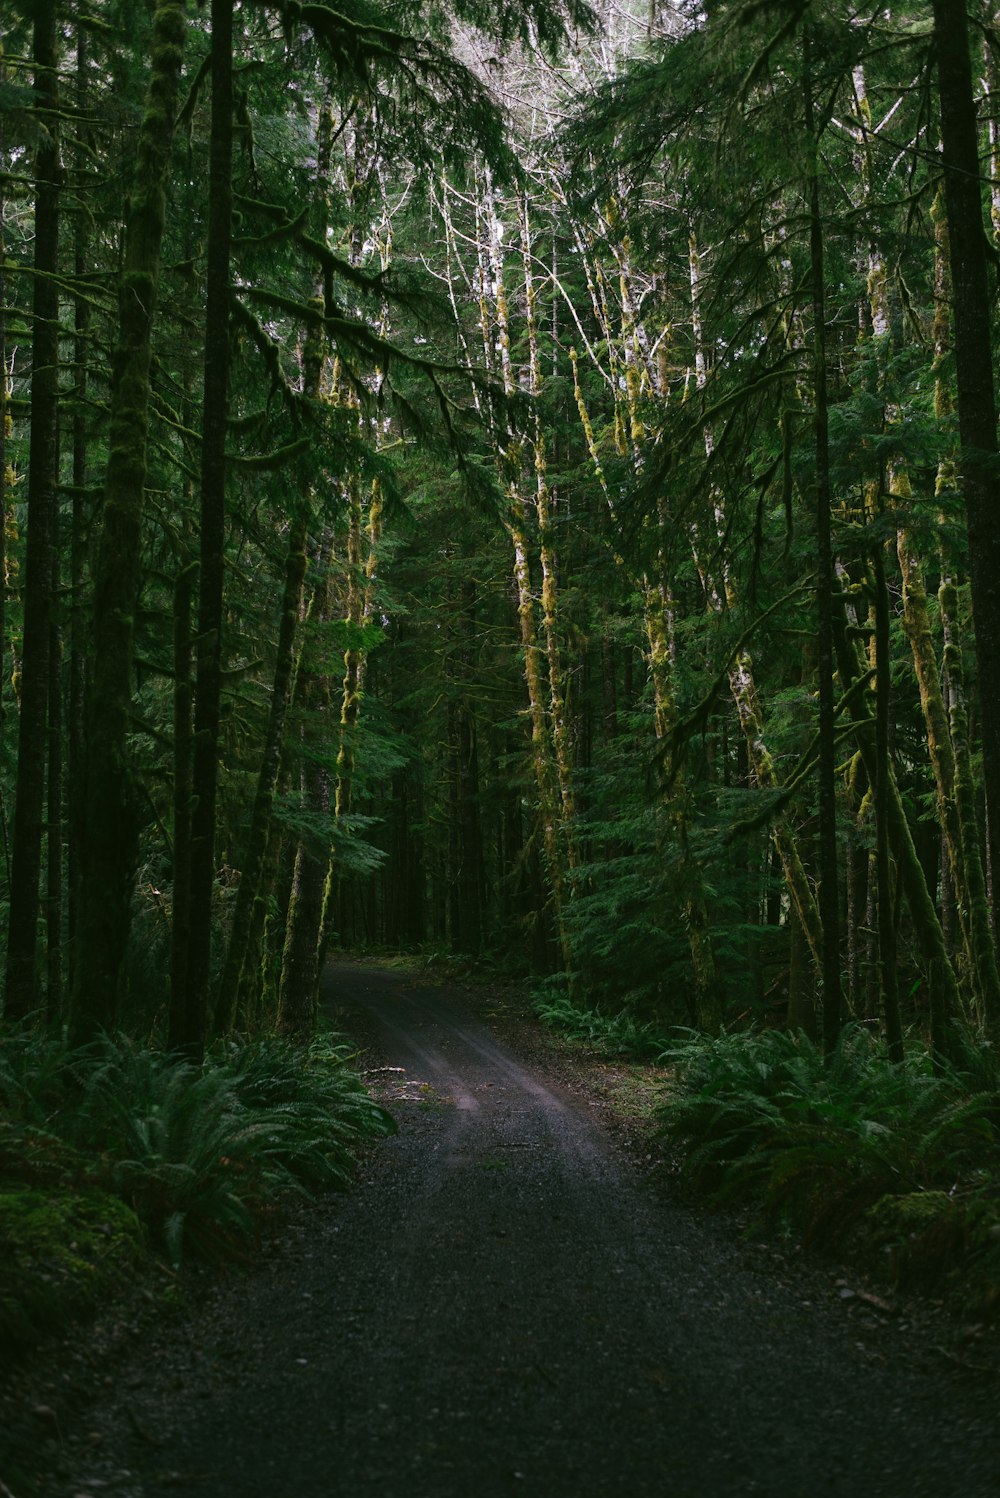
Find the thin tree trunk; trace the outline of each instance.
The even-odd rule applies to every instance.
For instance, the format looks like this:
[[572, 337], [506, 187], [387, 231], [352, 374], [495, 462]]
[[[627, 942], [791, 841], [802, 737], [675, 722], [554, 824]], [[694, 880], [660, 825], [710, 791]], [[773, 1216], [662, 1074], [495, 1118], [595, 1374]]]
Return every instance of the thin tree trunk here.
[[[296, 848], [285, 922], [277, 1019], [284, 1033], [307, 1040], [315, 1027], [318, 955], [326, 899], [329, 846], [326, 824], [331, 808], [330, 773], [304, 743], [299, 779], [303, 806], [318, 825], [313, 835], [300, 838]], [[318, 576], [308, 610], [307, 631], [297, 685], [296, 700], [304, 722], [326, 720], [329, 709], [329, 679], [323, 668], [321, 648], [315, 635], [329, 619], [331, 602], [330, 552], [333, 538], [327, 533], [318, 546]]]
[[823, 226], [821, 217], [819, 163], [820, 140], [814, 116], [811, 52], [811, 19], [805, 19], [803, 34], [803, 90], [806, 132], [810, 154], [809, 183], [810, 255], [813, 322], [813, 389], [815, 445], [815, 488], [817, 551], [817, 661], [819, 709], [818, 801], [819, 809], [819, 909], [823, 935], [823, 1037], [825, 1054], [832, 1055], [840, 1039], [843, 1005], [840, 964], [837, 823], [835, 779], [836, 757], [834, 676], [835, 668], [832, 613], [833, 566], [828, 398], [826, 359], [826, 305]]
[[172, 1049], [182, 1048], [196, 1026], [196, 1016], [188, 1013], [189, 996], [188, 966], [193, 733], [192, 728], [192, 666], [193, 648], [191, 620], [197, 564], [192, 561], [178, 573], [174, 585], [173, 618], [173, 873], [172, 896], [171, 995], [169, 1025], [169, 1044]]
[[890, 676], [889, 604], [881, 545], [877, 544], [874, 551], [877, 691], [875, 745], [877, 775], [875, 787], [876, 835], [876, 860], [878, 895], [878, 947], [881, 990], [889, 1058], [892, 1063], [901, 1063], [904, 1058], [902, 1029], [898, 997], [896, 937], [893, 916], [893, 887], [889, 827], [890, 780], [892, 775], [889, 738], [891, 697]]
[[[552, 512], [552, 496], [548, 480], [545, 437], [540, 414], [536, 407], [531, 442], [535, 475], [535, 507], [538, 525], [539, 554], [542, 576], [541, 603], [549, 688], [549, 719], [554, 761], [562, 808], [561, 827], [567, 867], [571, 872], [577, 862], [575, 842], [576, 800], [567, 721], [567, 711], [558, 614], [558, 588]], [[538, 346], [535, 285], [526, 199], [519, 197], [518, 206], [528, 345], [528, 377], [530, 393], [537, 401], [542, 393], [541, 367]]]
[[47, 730], [55, 520], [58, 501], [58, 369], [59, 109], [56, 5], [53, 0], [38, 0], [34, 17], [33, 58], [37, 124], [40, 140], [36, 160], [34, 273], [32, 283], [32, 372], [21, 688], [5, 998], [7, 1015], [19, 1018], [35, 1008], [37, 1001], [36, 970]]
[[[573, 973], [572, 951], [566, 914], [569, 895], [565, 851], [562, 835], [561, 794], [545, 699], [542, 664], [543, 654], [538, 641], [526, 517], [529, 512], [521, 492], [521, 444], [509, 428], [505, 448], [498, 430], [493, 435], [502, 480], [510, 502], [505, 524], [513, 547], [523, 665], [531, 730], [531, 762], [537, 789], [543, 856], [563, 968], [568, 975]], [[511, 355], [510, 320], [503, 271], [503, 254], [492, 185], [487, 177], [485, 216], [485, 256], [480, 265], [480, 316], [486, 354], [492, 349], [487, 302], [488, 287], [492, 294], [504, 395], [513, 397], [516, 387]]]
[[[960, 998], [957, 982], [946, 951], [940, 921], [917, 854], [894, 775], [889, 774], [886, 801], [890, 840], [898, 871], [898, 876], [912, 916], [914, 937], [924, 963], [932, 995], [933, 1043], [939, 1054], [946, 1055], [954, 1050], [953, 1024], [960, 1011]], [[834, 616], [834, 634], [841, 683], [845, 696], [863, 674], [855, 643], [848, 633], [846, 615], [842, 607]], [[878, 777], [876, 745], [872, 736], [869, 703], [856, 692], [850, 695], [850, 711], [857, 725], [857, 740], [870, 784], [877, 785]]]
[[[63, 1003], [63, 784], [62, 637], [58, 612], [53, 605], [50, 632], [46, 843], [46, 1014], [51, 1023], [62, 1019]], [[58, 587], [58, 519], [57, 515], [53, 540], [53, 565], [55, 592]]]
[[298, 515], [290, 525], [270, 709], [247, 836], [246, 848], [240, 859], [240, 880], [231, 926], [226, 959], [220, 983], [217, 1004], [217, 1029], [229, 1029], [236, 1017], [236, 1002], [243, 967], [254, 955], [249, 946], [250, 926], [263, 872], [281, 756], [285, 720], [295, 656], [295, 642], [301, 611], [307, 560], [305, 519]]
[[[85, 412], [88, 390], [90, 307], [83, 288], [91, 251], [87, 215], [78, 212], [74, 228], [74, 390], [75, 406], [72, 419], [72, 493], [70, 546], [69, 709], [67, 756], [68, 788], [68, 944], [71, 964], [75, 970], [81, 879], [81, 849], [85, 833], [85, 822], [87, 629], [84, 596], [86, 573], [87, 524], [85, 496], [88, 474], [87, 422]], [[88, 107], [87, 73], [87, 33], [81, 25], [77, 37], [77, 75], [76, 106], [82, 119]], [[79, 175], [82, 180], [86, 169], [81, 160]], [[75, 971], [70, 972], [70, 983], [75, 982]]]
[[215, 836], [221, 694], [225, 524], [226, 455], [229, 367], [230, 251], [232, 226], [233, 58], [233, 0], [211, 0], [211, 106], [204, 379], [201, 459], [200, 556], [194, 746], [193, 751], [188, 964], [187, 979], [190, 991], [187, 1009], [191, 1029], [184, 1039], [185, 1048], [199, 1054], [210, 1022], [213, 890], [215, 871]]

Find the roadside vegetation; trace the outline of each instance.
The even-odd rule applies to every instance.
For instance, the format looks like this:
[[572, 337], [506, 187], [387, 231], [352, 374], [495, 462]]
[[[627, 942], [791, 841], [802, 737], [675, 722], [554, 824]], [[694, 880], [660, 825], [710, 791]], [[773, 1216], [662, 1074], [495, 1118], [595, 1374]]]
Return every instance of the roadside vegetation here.
[[535, 0], [373, 1], [345, 10], [288, 0], [5, 1], [0, 43], [0, 1170], [4, 1334], [18, 1340], [151, 1252], [167, 1263], [240, 1251], [282, 1192], [342, 1184], [359, 1141], [385, 1127], [335, 1043], [317, 1039], [319, 975], [336, 947], [434, 953], [538, 984], [539, 1015], [566, 1034], [640, 1065], [668, 1054], [677, 1077], [661, 1123], [693, 1181], [818, 1244], [868, 1236], [898, 1281], [968, 1276], [970, 1298], [986, 1305], [995, 1276], [1000, 971], [993, 889], [1000, 876], [1000, 544], [995, 359], [1000, 208], [1000, 29], [959, 0], [871, 9], [828, 3]]
[[357, 1154], [366, 1139], [393, 1129], [391, 1117], [369, 1097], [336, 1036], [324, 1035], [303, 1046], [273, 1035], [216, 1046], [201, 1063], [120, 1037], [103, 1036], [79, 1047], [25, 1025], [8, 1025], [0, 1035], [0, 1345], [7, 1352], [23, 1350], [43, 1333], [121, 1289], [130, 1277], [159, 1265], [175, 1270], [188, 1260], [216, 1261], [245, 1255], [261, 1225], [288, 1194], [339, 1189], [350, 1183]]
[[969, 1050], [964, 1066], [941, 1064], [919, 1043], [909, 1046], [902, 1062], [891, 1062], [877, 1036], [864, 1025], [847, 1026], [831, 1059], [803, 1033], [755, 1028], [714, 1035], [677, 1028], [669, 1039], [626, 1013], [611, 1015], [564, 996], [535, 998], [535, 1012], [548, 1027], [607, 1058], [651, 1063], [670, 1069], [647, 1123], [663, 1154], [697, 1194], [716, 1207], [738, 1207], [747, 1214], [748, 1230], [794, 1240], [809, 1250], [849, 1259], [892, 1289], [944, 1298], [961, 1312], [988, 1320], [1000, 1316], [1000, 1065], [990, 1049]]

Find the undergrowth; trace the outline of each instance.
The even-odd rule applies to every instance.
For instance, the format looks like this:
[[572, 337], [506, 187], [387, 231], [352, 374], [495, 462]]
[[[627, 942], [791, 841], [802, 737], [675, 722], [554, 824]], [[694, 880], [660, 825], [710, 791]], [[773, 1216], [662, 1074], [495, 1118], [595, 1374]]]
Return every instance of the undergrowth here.
[[572, 1039], [585, 1043], [610, 1058], [628, 1058], [636, 1060], [656, 1060], [670, 1043], [653, 1025], [639, 1021], [625, 1010], [612, 1015], [562, 992], [550, 992], [547, 987], [535, 990], [534, 1011], [545, 1024]]
[[802, 1035], [771, 1031], [709, 1036], [683, 1031], [661, 1058], [676, 1069], [671, 1093], [658, 1112], [663, 1137], [679, 1151], [684, 1174], [718, 1203], [745, 1202], [771, 1224], [800, 1234], [806, 1242], [841, 1249], [849, 1244], [877, 1256], [895, 1284], [950, 1293], [978, 1312], [1000, 1312], [1000, 1067], [991, 1052], [981, 1050], [975, 1072], [933, 1069], [926, 1052], [912, 1052], [902, 1064], [892, 1065], [866, 1030], [851, 1026], [828, 1066], [818, 1048]]
[[363, 1138], [392, 1130], [392, 1118], [368, 1096], [351, 1064], [348, 1050], [327, 1036], [303, 1047], [274, 1036], [215, 1048], [201, 1065], [120, 1037], [105, 1037], [81, 1048], [23, 1026], [0, 1030], [0, 1343], [20, 1344], [69, 1307], [84, 1307], [100, 1282], [128, 1272], [138, 1256], [151, 1250], [176, 1266], [185, 1258], [218, 1258], [235, 1254], [282, 1194], [346, 1186]]

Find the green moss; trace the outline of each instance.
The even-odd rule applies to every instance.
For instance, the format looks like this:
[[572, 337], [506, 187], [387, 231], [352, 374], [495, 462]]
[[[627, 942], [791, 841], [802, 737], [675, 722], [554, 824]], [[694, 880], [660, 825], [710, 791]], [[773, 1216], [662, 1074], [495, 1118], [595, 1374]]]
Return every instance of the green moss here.
[[88, 1310], [136, 1268], [143, 1255], [142, 1235], [134, 1212], [118, 1199], [96, 1190], [41, 1189], [19, 1185], [0, 1185], [0, 1352], [17, 1352], [69, 1318]]
[[903, 1291], [933, 1296], [946, 1302], [954, 1311], [980, 1319], [996, 1319], [1000, 1314], [1000, 1202], [978, 1192], [953, 1195], [940, 1191], [926, 1191], [880, 1201], [869, 1213], [867, 1225], [871, 1231], [868, 1242], [880, 1247], [890, 1282]]

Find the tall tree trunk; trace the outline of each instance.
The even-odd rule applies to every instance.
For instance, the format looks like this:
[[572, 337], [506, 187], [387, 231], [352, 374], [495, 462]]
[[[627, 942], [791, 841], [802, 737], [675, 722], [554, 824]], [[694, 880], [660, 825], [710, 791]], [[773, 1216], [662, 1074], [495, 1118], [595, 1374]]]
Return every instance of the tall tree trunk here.
[[239, 862], [240, 880], [216, 1007], [218, 1029], [228, 1029], [237, 1017], [236, 1005], [241, 976], [246, 962], [256, 957], [249, 945], [253, 910], [258, 897], [270, 831], [272, 810], [280, 765], [286, 713], [294, 665], [296, 636], [302, 608], [302, 599], [307, 563], [305, 518], [297, 515], [290, 523], [277, 646], [268, 720], [245, 848]]
[[[716, 1031], [722, 1017], [707, 903], [701, 870], [695, 860], [689, 858], [685, 807], [687, 796], [683, 766], [673, 766], [671, 775], [670, 818], [675, 839], [685, 860], [685, 882], [688, 887], [683, 897], [683, 918], [691, 956], [694, 984], [694, 1010], [697, 1023], [705, 1030]], [[648, 647], [647, 661], [654, 700], [654, 729], [657, 740], [665, 743], [676, 723], [676, 708], [672, 677], [670, 592], [666, 573], [665, 544], [669, 523], [665, 501], [661, 498], [657, 516], [658, 541], [656, 574], [644, 573], [639, 581], [643, 603], [643, 619]], [[594, 473], [612, 516], [615, 508], [601, 460], [580, 381], [577, 350], [571, 347], [570, 353], [575, 399]], [[692, 264], [692, 296], [696, 305], [697, 261]], [[625, 569], [624, 557], [615, 553], [616, 566]], [[638, 412], [634, 413], [633, 430], [638, 427]], [[613, 678], [610, 695], [613, 702]]]
[[[4, 690], [6, 683], [7, 622], [6, 615], [7, 543], [8, 496], [11, 485], [8, 470], [8, 441], [12, 433], [12, 420], [9, 408], [8, 360], [7, 345], [7, 281], [5, 267], [7, 249], [4, 225], [8, 173], [7, 168], [6, 120], [0, 113], [0, 731], [4, 720]], [[0, 88], [5, 84], [7, 75], [2, 26], [0, 21]]]
[[[962, 634], [958, 613], [958, 593], [952, 564], [942, 541], [938, 604], [944, 642], [942, 672], [945, 682], [943, 694], [954, 764], [954, 800], [962, 859], [963, 882], [953, 881], [957, 903], [966, 904], [963, 932], [967, 931], [978, 981], [978, 994], [982, 1007], [981, 1020], [992, 1032], [1000, 1032], [1000, 979], [998, 975], [996, 943], [979, 835], [976, 783], [973, 775], [969, 721], [965, 698]], [[950, 384], [942, 371], [951, 346], [948, 298], [948, 221], [940, 189], [931, 213], [935, 226], [935, 311], [933, 327], [936, 376], [935, 389], [935, 415], [943, 423], [953, 412]], [[955, 487], [955, 469], [951, 455], [947, 453], [939, 460], [935, 492], [941, 496]]]
[[187, 967], [189, 1032], [183, 1039], [186, 1050], [199, 1054], [210, 1022], [212, 928], [219, 727], [221, 698], [227, 418], [228, 409], [230, 270], [232, 219], [233, 65], [233, 0], [211, 0], [211, 103], [204, 379], [201, 458], [200, 551], [194, 745], [193, 750], [188, 963]]
[[[539, 644], [532, 584], [528, 528], [529, 505], [522, 492], [522, 445], [509, 421], [505, 440], [497, 427], [492, 433], [500, 476], [509, 500], [505, 525], [511, 540], [531, 738], [531, 763], [537, 790], [543, 859], [563, 968], [568, 975], [573, 973], [573, 957], [567, 915], [569, 884], [562, 830], [562, 799], [544, 688], [543, 652]], [[493, 348], [487, 297], [492, 296], [501, 377], [505, 396], [512, 397], [517, 389], [512, 360], [510, 318], [504, 279], [504, 255], [492, 183], [488, 176], [481, 218], [482, 232], [479, 272], [480, 319], [488, 365]]]
[[[541, 604], [549, 689], [549, 716], [552, 747], [562, 809], [561, 829], [567, 867], [571, 872], [577, 863], [575, 840], [576, 800], [570, 744], [560, 633], [557, 572], [552, 511], [553, 498], [548, 479], [545, 435], [540, 413], [536, 406], [531, 439], [535, 480], [535, 510], [538, 524], [539, 558], [542, 576]], [[542, 393], [541, 365], [538, 344], [535, 278], [526, 198], [519, 196], [518, 205], [528, 344], [528, 379], [530, 392], [537, 402]]]
[[998, 441], [991, 332], [992, 304], [987, 275], [987, 240], [983, 217], [978, 129], [970, 55], [970, 39], [965, 0], [933, 0], [934, 48], [938, 68], [942, 152], [951, 278], [962, 478], [968, 527], [970, 574], [977, 660], [982, 684], [981, 707], [983, 761], [987, 800], [988, 862], [992, 869], [1000, 869], [1000, 695], [987, 689], [1000, 654], [1000, 483], [997, 472]]
[[[90, 357], [90, 307], [84, 284], [90, 257], [90, 234], [86, 215], [78, 212], [74, 228], [74, 407], [72, 421], [72, 490], [70, 552], [69, 684], [68, 689], [69, 713], [67, 756], [68, 792], [68, 945], [71, 963], [75, 964], [81, 882], [81, 849], [85, 834], [87, 624], [84, 594], [86, 576], [87, 520], [85, 492], [88, 478], [88, 453], [86, 408]], [[87, 33], [82, 26], [78, 29], [76, 105], [81, 118], [85, 117], [88, 105], [87, 72]], [[86, 171], [86, 159], [82, 151], [79, 173], [81, 189]]]
[[[960, 1011], [960, 998], [957, 982], [947, 954], [940, 922], [916, 850], [894, 775], [890, 773], [886, 787], [886, 801], [890, 840], [900, 883], [912, 915], [914, 938], [924, 963], [932, 998], [933, 1044], [940, 1055], [954, 1051], [953, 1025]], [[840, 679], [845, 696], [850, 693], [850, 711], [856, 725], [858, 747], [870, 785], [878, 783], [877, 751], [871, 729], [870, 703], [858, 693], [851, 691], [863, 673], [855, 642], [848, 632], [848, 618], [842, 606], [834, 614], [834, 634]]]
[[[329, 845], [327, 823], [331, 808], [330, 773], [309, 744], [303, 742], [300, 772], [300, 785], [303, 809], [315, 820], [315, 831], [300, 838], [295, 853], [285, 922], [278, 1006], [278, 1022], [284, 1033], [308, 1040], [315, 1026], [318, 956], [328, 884]], [[309, 607], [296, 692], [296, 707], [301, 709], [303, 737], [310, 718], [314, 726], [328, 721], [330, 688], [319, 637], [330, 616], [331, 600], [330, 556], [333, 538], [327, 533], [318, 546], [317, 579]]]
[[192, 562], [182, 568], [175, 579], [173, 606], [173, 871], [171, 954], [171, 1000], [169, 1022], [169, 1044], [172, 1050], [183, 1047], [187, 1038], [196, 1028], [197, 1016], [188, 1013], [190, 994], [188, 979], [191, 817], [192, 813], [192, 758], [193, 748], [192, 715], [193, 690], [191, 673], [193, 652], [191, 620], [197, 564]]
[[[58, 608], [53, 604], [50, 633], [47, 786], [46, 856], [46, 1014], [51, 1023], [62, 1019], [63, 1003], [63, 784], [64, 778], [62, 686], [62, 636]], [[58, 515], [54, 529], [53, 558], [54, 592], [58, 591]]]
[[904, 1060], [903, 1039], [898, 994], [896, 936], [893, 915], [893, 889], [889, 821], [892, 770], [889, 739], [891, 698], [890, 673], [889, 603], [881, 544], [876, 544], [873, 560], [875, 582], [876, 658], [877, 680], [875, 746], [877, 776], [875, 787], [876, 833], [876, 861], [878, 896], [878, 944], [880, 981], [889, 1058], [894, 1064]]
[[36, 162], [34, 273], [32, 283], [32, 370], [28, 489], [28, 515], [24, 591], [22, 678], [18, 744], [17, 789], [13, 830], [12, 874], [5, 990], [6, 1013], [17, 1018], [33, 1010], [37, 1002], [36, 971], [49, 686], [55, 521], [58, 502], [58, 340], [59, 119], [56, 0], [38, 0], [35, 9], [33, 40], [35, 111], [39, 140]]
[[103, 522], [94, 574], [94, 606], [91, 667], [87, 685], [87, 756], [80, 856], [80, 887], [74, 989], [74, 1029], [83, 1036], [113, 1022], [129, 926], [138, 822], [126, 753], [133, 685], [134, 617], [140, 586], [141, 525], [144, 506], [153, 323], [157, 298], [165, 217], [165, 197], [186, 28], [183, 0], [160, 0], [155, 13], [149, 81], [138, 143], [134, 186], [128, 214], [109, 430], [109, 455], [103, 502]]
[[832, 611], [833, 566], [827, 370], [826, 365], [826, 304], [823, 227], [821, 214], [819, 163], [820, 142], [813, 102], [811, 21], [806, 17], [803, 33], [803, 92], [809, 161], [810, 262], [813, 322], [812, 352], [815, 449], [815, 494], [817, 550], [817, 668], [819, 687], [819, 748], [818, 767], [819, 843], [819, 906], [823, 935], [823, 1041], [827, 1056], [836, 1048], [841, 1031], [843, 1004], [840, 966], [838, 869], [835, 770], [836, 755], [834, 674], [835, 670]]

